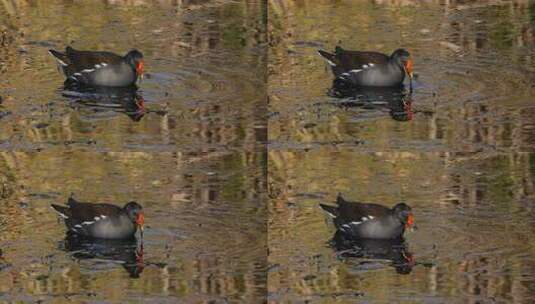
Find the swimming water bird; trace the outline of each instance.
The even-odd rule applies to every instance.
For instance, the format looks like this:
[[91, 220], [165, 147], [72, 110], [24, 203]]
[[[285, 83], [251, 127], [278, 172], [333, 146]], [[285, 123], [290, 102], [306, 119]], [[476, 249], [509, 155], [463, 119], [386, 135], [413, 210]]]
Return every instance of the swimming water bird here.
[[337, 229], [346, 235], [355, 239], [394, 239], [402, 237], [406, 229], [414, 227], [414, 219], [411, 207], [403, 203], [399, 203], [391, 209], [381, 205], [346, 201], [339, 195], [336, 202], [336, 206], [320, 204], [320, 207], [330, 215], [334, 219], [334, 223]]
[[389, 56], [378, 52], [362, 51], [351, 51], [342, 49], [340, 46], [336, 46], [334, 53], [330, 53], [319, 49], [318, 53], [325, 58], [331, 67], [336, 80], [348, 83], [355, 86], [387, 87], [398, 86], [402, 85], [406, 73], [409, 77], [412, 85], [412, 78], [413, 62], [409, 52], [404, 49], [398, 49]]
[[68, 199], [67, 206], [63, 206], [52, 204], [53, 209], [64, 219], [69, 233], [73, 233], [84, 237], [108, 239], [128, 239], [133, 238], [138, 228], [143, 234], [144, 216], [141, 206], [135, 202], [129, 202], [123, 208], [109, 204], [96, 204], [79, 202], [72, 198]]
[[124, 57], [110, 52], [96, 51], [78, 51], [67, 45], [65, 53], [54, 50], [49, 50], [50, 54], [55, 57], [64, 74], [67, 78], [66, 82], [71, 82], [94, 86], [123, 87], [134, 85], [139, 77], [142, 77], [144, 70], [144, 63], [142, 53], [136, 50], [131, 50]]

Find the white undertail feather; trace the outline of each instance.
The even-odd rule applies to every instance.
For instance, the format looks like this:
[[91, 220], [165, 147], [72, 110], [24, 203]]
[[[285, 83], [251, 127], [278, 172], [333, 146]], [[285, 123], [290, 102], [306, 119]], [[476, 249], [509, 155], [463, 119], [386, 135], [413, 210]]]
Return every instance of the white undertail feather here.
[[49, 53], [50, 54], [56, 59], [59, 64], [63, 66], [67, 66], [67, 64], [65, 62], [58, 58], [54, 56], [54, 55], [50, 50]]
[[326, 58], [318, 51], [318, 54], [327, 61], [329, 65], [334, 66], [332, 67], [336, 66], [336, 64], [330, 60]]
[[57, 215], [61, 215], [59, 216], [65, 219], [67, 219], [70, 218], [66, 215], [60, 212], [54, 208], [51, 208], [57, 213], [59, 214]]
[[328, 215], [333, 218], [336, 218], [337, 216], [329, 212], [324, 210], [327, 214]]

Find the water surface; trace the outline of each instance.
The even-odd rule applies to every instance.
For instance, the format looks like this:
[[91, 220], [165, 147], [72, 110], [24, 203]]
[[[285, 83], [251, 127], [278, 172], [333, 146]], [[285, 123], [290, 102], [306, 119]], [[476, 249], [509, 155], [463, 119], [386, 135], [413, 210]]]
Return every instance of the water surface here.
[[[269, 237], [268, 302], [273, 303], [531, 303], [535, 300], [534, 243], [534, 144], [533, 111], [535, 103], [535, 44], [534, 3], [530, 1], [483, 2], [478, 1], [270, 1], [270, 42], [268, 68], [269, 115]], [[400, 47], [408, 49], [414, 58], [416, 75], [413, 94], [407, 97], [411, 107], [397, 107], [402, 116], [392, 115], [392, 98], [381, 92], [345, 97], [331, 94], [332, 75], [329, 66], [316, 53], [317, 49], [333, 50], [336, 45], [358, 50], [376, 50], [389, 53]], [[406, 236], [406, 249], [368, 247], [366, 257], [333, 245], [334, 229], [332, 222], [318, 207], [319, 203], [333, 203], [340, 192], [348, 200], [380, 203], [390, 207], [403, 200], [413, 207], [418, 230]], [[414, 260], [400, 265], [399, 261], [407, 258]]]
[[[0, 302], [44, 302], [65, 303], [110, 302], [167, 303], [261, 303], [266, 295], [265, 131], [265, 23], [262, 16], [266, 6], [260, 1], [59, 1], [1, 1], [0, 9], [0, 140]], [[79, 49], [108, 50], [123, 54], [132, 48], [140, 49], [145, 56], [146, 76], [136, 92], [83, 94], [63, 89], [63, 79], [47, 49], [64, 49], [67, 44]], [[142, 252], [140, 243], [78, 243], [65, 238], [65, 228], [48, 205], [52, 203], [65, 203], [71, 192], [79, 201], [108, 202], [120, 205], [134, 199], [145, 207], [146, 227]]]

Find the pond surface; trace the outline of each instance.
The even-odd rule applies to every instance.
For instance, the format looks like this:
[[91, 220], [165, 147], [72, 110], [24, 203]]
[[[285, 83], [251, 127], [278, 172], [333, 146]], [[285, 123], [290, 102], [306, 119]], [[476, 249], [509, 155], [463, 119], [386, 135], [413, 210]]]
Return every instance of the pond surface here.
[[[21, 1], [0, 1], [0, 303], [25, 302], [84, 303], [90, 302], [201, 303], [535, 303], [535, 1], [255, 1], [251, 0]], [[146, 76], [136, 92], [78, 92], [66, 89], [48, 48], [63, 49], [67, 44], [79, 49], [110, 50], [122, 54], [135, 47], [145, 56]], [[348, 49], [377, 50], [388, 53], [402, 46], [410, 51], [415, 63], [414, 91], [362, 90], [346, 94], [333, 88], [330, 67], [317, 55], [317, 49], [333, 50], [336, 44]], [[333, 225], [317, 205], [334, 201], [339, 192], [348, 200], [381, 203], [390, 207], [403, 200], [413, 207], [418, 230], [408, 233], [404, 243], [361, 242], [356, 249], [336, 236]], [[134, 199], [145, 208], [146, 227], [143, 241], [81, 243], [65, 237], [65, 228], [50, 207], [50, 203], [64, 203], [71, 194], [82, 201], [122, 204]]]
[[[269, 10], [270, 47], [268, 51], [269, 137], [269, 234], [268, 303], [535, 303], [535, 213], [535, 93], [535, 2], [529, 1], [321, 1], [270, 1]], [[378, 50], [389, 54], [400, 46], [408, 49], [415, 61], [414, 93], [399, 92], [397, 97], [385, 92], [361, 92], [349, 97], [331, 93], [332, 75], [328, 64], [318, 56], [317, 49], [332, 51], [336, 45], [357, 50]], [[359, 245], [365, 255], [335, 243], [333, 222], [318, 208], [320, 203], [333, 203], [339, 192], [348, 200], [381, 203], [390, 207], [403, 200], [412, 206], [419, 230], [407, 234], [404, 246]]]
[[[262, 302], [266, 294], [266, 157], [265, 22], [263, 18], [265, 6], [261, 1], [8, 1], [0, 3], [0, 303], [27, 302], [82, 303], [107, 301], [149, 303], [197, 303]], [[123, 54], [133, 48], [141, 50], [145, 56], [146, 76], [135, 94], [118, 100], [102, 94], [81, 94], [63, 89], [63, 78], [47, 51], [51, 48], [63, 50], [67, 44], [79, 49], [109, 50]], [[50, 208], [50, 203], [65, 203], [71, 192], [79, 201], [108, 202], [120, 205], [134, 199], [145, 208], [146, 224], [142, 252], [140, 244], [82, 244], [65, 239], [65, 228]]]

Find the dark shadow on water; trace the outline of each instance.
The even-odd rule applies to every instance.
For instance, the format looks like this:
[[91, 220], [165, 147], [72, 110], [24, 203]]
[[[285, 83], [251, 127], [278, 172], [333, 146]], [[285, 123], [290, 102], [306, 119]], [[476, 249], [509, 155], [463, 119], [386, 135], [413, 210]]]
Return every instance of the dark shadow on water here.
[[124, 269], [128, 272], [131, 278], [138, 278], [144, 269], [145, 265], [143, 259], [143, 243], [138, 244], [135, 238], [128, 240], [118, 240], [88, 239], [72, 234], [68, 234], [65, 238], [59, 245], [60, 249], [71, 253], [72, 257], [78, 260], [84, 260], [89, 259], [102, 260], [114, 262], [122, 265]]
[[147, 109], [145, 107], [145, 102], [141, 94], [136, 86], [120, 88], [83, 86], [78, 84], [72, 84], [66, 82], [62, 94], [63, 96], [74, 99], [74, 105], [78, 105], [94, 109], [96, 111], [111, 111], [125, 114], [134, 121], [140, 121], [143, 116], [147, 113]]
[[404, 239], [385, 240], [365, 239], [360, 239], [356, 240], [349, 237], [337, 230], [329, 244], [336, 250], [338, 257], [346, 259], [348, 258], [359, 259], [359, 265], [364, 265], [373, 261], [384, 261], [389, 262], [391, 266], [395, 268], [397, 273], [402, 274], [409, 274], [415, 265], [412, 253], [408, 251], [408, 246]]
[[384, 108], [388, 109], [391, 118], [397, 121], [409, 121], [413, 119], [414, 112], [412, 108], [412, 92], [403, 86], [395, 87], [359, 87], [349, 86], [345, 83], [340, 83], [335, 80], [332, 86], [328, 92], [328, 96], [341, 99], [337, 104], [344, 107], [360, 107], [364, 109], [373, 109]]

